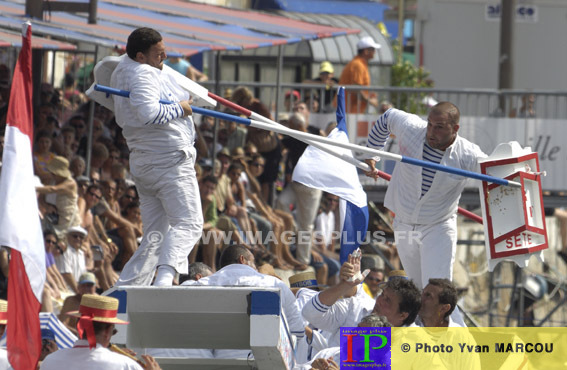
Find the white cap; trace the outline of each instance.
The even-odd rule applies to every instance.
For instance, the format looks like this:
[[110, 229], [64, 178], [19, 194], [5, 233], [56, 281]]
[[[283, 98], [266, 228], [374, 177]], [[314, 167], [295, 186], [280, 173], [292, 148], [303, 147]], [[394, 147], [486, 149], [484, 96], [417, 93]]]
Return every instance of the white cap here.
[[72, 233], [79, 233], [85, 236], [88, 234], [86, 230], [80, 226], [74, 226], [67, 229], [67, 234]]
[[356, 46], [357, 46], [357, 50], [359, 50], [369, 48], [380, 49], [381, 45], [375, 42], [373, 38], [369, 36], [365, 36], [359, 40]]

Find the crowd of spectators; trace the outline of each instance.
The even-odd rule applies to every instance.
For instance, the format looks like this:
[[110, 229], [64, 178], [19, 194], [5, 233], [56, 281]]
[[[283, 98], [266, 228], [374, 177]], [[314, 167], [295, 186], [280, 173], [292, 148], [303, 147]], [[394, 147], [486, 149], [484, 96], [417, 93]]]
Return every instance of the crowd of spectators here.
[[[65, 305], [66, 298], [75, 297], [74, 302], [79, 302], [82, 288], [81, 276], [91, 272], [95, 278], [95, 291], [102, 292], [115, 285], [122, 268], [137, 249], [143, 237], [143, 228], [136, 185], [129, 174], [129, 150], [112, 112], [96, 103], [90, 134], [89, 99], [76, 88], [74, 78], [69, 73], [59, 89], [48, 83], [41, 83], [34, 113], [33, 162], [37, 182], [36, 190], [47, 258], [48, 274], [42, 310], [60, 312]], [[300, 198], [278, 202], [281, 190], [290, 187], [293, 168], [307, 145], [265, 130], [240, 127], [235, 123], [202, 116], [195, 119], [197, 135], [195, 145], [198, 155], [196, 167], [204, 218], [203, 236], [190, 255], [189, 263], [203, 262], [216, 272], [221, 252], [231, 243], [245, 246], [254, 254], [259, 264], [271, 264], [275, 269], [303, 271], [313, 265], [321, 284], [336, 283], [338, 274], [337, 240], [331, 240], [331, 231], [338, 228], [337, 205], [328, 197], [316, 196], [309, 211], [302, 205]], [[309, 124], [309, 109], [304, 100], [298, 100], [290, 108], [292, 117], [283, 117], [281, 123], [296, 130], [323, 134]], [[244, 86], [225, 93], [232, 101], [272, 119], [269, 109]], [[9, 249], [4, 247], [0, 255], [1, 275], [0, 284], [1, 296], [6, 297]], [[7, 107], [9, 84], [2, 84], [2, 108]], [[0, 136], [3, 142], [6, 109], [1, 109]], [[301, 231], [309, 234], [306, 242], [300, 243]], [[315, 223], [317, 214], [323, 214], [324, 222]], [[315, 228], [317, 237], [311, 237]]]

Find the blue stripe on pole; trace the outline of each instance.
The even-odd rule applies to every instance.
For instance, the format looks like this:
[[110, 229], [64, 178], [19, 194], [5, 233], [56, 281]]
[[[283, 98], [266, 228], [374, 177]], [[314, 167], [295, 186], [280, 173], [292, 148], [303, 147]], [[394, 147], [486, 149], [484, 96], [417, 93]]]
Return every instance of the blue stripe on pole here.
[[242, 124], [247, 125], [251, 125], [251, 120], [247, 118], [240, 117], [233, 115], [220, 112], [197, 107], [192, 107], [193, 112], [196, 113], [217, 118]]
[[439, 170], [445, 172], [456, 174], [464, 177], [468, 177], [473, 178], [484, 181], [498, 184], [508, 186], [510, 181], [500, 178], [474, 172], [452, 167], [450, 167], [438, 164], [417, 159], [409, 157], [402, 156], [401, 162]]
[[[248, 126], [251, 124], [251, 120], [249, 119], [228, 114], [192, 106], [193, 112], [199, 114], [213, 117], [246, 125]], [[122, 90], [102, 85], [96, 84], [95, 83], [94, 90], [102, 92], [108, 94], [116, 95], [128, 98], [130, 97], [130, 91]], [[172, 104], [171, 101], [164, 100], [160, 100], [160, 103], [165, 104]]]

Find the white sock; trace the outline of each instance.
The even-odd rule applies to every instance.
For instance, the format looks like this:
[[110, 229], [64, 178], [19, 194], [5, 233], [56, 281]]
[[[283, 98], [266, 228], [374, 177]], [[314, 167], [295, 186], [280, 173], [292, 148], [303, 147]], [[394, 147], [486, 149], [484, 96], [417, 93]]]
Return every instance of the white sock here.
[[176, 271], [175, 270], [172, 266], [166, 265], [163, 265], [159, 266], [157, 271], [157, 275], [153, 284], [155, 286], [172, 286], [173, 284], [173, 279], [175, 275]]

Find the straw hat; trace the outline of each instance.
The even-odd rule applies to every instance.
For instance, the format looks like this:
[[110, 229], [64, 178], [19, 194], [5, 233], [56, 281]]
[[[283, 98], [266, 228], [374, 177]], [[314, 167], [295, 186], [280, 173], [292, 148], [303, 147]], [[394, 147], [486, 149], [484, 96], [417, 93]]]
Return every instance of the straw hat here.
[[79, 311], [67, 312], [68, 315], [79, 318], [85, 317], [89, 317], [91, 321], [119, 324], [128, 324], [129, 322], [116, 318], [119, 301], [116, 299], [111, 297], [87, 294], [84, 294], [81, 299]]
[[325, 287], [322, 285], [318, 285], [314, 271], [308, 271], [293, 275], [289, 277], [290, 288], [314, 288]]
[[385, 285], [388, 281], [398, 279], [405, 279], [405, 280], [409, 279], [409, 278], [404, 270], [393, 270], [388, 273], [388, 277], [387, 281], [383, 281], [377, 285], [381, 286]]
[[0, 325], [6, 325], [8, 316], [7, 315], [7, 306], [8, 302], [0, 299]]
[[67, 159], [61, 156], [55, 156], [47, 165], [47, 170], [52, 173], [58, 176], [65, 178], [71, 178], [71, 173], [69, 170], [69, 163]]

